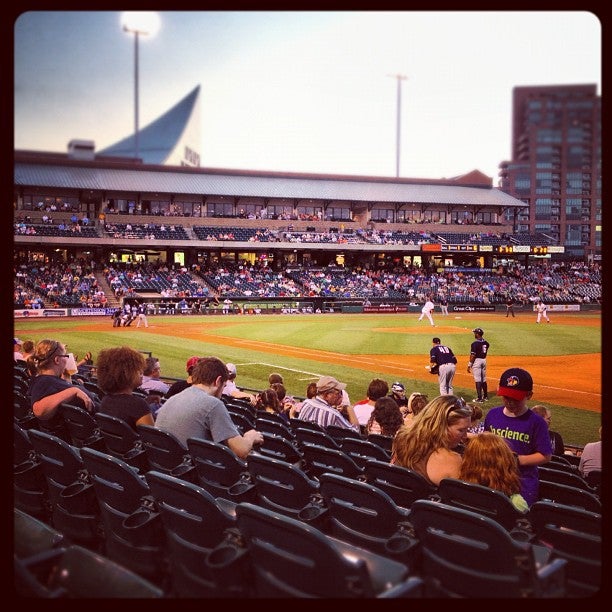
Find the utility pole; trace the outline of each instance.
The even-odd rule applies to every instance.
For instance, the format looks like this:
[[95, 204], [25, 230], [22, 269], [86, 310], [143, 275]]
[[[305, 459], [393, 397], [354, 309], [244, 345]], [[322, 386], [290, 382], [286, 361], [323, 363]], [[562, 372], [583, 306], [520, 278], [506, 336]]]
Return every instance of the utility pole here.
[[386, 75], [397, 79], [397, 113], [396, 136], [396, 177], [399, 178], [400, 172], [400, 149], [401, 127], [401, 84], [403, 80], [407, 80], [407, 76], [399, 74]]

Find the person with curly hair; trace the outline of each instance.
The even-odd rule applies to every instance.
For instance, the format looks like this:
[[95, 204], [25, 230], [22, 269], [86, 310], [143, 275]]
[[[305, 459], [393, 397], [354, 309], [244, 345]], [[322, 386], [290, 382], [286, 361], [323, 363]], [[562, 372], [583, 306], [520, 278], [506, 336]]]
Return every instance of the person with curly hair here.
[[97, 358], [97, 384], [104, 393], [101, 404], [100, 412], [124, 420], [137, 432], [136, 425], [154, 425], [154, 419], [149, 404], [143, 397], [133, 394], [134, 390], [139, 387], [145, 367], [145, 359], [142, 353], [127, 346], [102, 349]]
[[477, 484], [500, 491], [509, 497], [515, 508], [522, 513], [527, 513], [530, 507], [520, 493], [521, 485], [517, 458], [504, 438], [490, 432], [484, 432], [468, 439], [463, 455], [463, 460], [460, 468], [459, 479], [471, 483]]
[[391, 463], [414, 470], [424, 476], [431, 485], [438, 486], [443, 478], [459, 478], [462, 456], [454, 449], [465, 440], [470, 423], [472, 412], [463, 399], [453, 395], [443, 395], [432, 399], [415, 418], [411, 427], [402, 426], [397, 432], [393, 441]]
[[386, 396], [378, 399], [375, 403], [374, 408], [366, 425], [366, 434], [374, 433], [387, 436], [394, 437], [399, 428], [403, 425], [403, 416], [397, 403], [391, 396]]

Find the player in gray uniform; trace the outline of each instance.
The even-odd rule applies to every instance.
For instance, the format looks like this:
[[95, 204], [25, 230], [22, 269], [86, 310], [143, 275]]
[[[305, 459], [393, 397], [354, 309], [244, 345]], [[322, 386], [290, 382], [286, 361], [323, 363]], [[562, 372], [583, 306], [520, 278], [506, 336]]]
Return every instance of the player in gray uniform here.
[[453, 381], [456, 371], [456, 366], [457, 360], [451, 348], [442, 344], [440, 338], [434, 337], [432, 340], [433, 346], [430, 352], [430, 367], [439, 366], [438, 375], [440, 395], [453, 395]]
[[476, 339], [472, 342], [470, 351], [469, 362], [467, 367], [468, 373], [472, 373], [474, 378], [477, 396], [473, 401], [483, 403], [488, 401], [488, 394], [486, 370], [486, 359], [490, 345], [488, 341], [483, 338], [484, 332], [482, 328], [478, 327], [472, 330]]

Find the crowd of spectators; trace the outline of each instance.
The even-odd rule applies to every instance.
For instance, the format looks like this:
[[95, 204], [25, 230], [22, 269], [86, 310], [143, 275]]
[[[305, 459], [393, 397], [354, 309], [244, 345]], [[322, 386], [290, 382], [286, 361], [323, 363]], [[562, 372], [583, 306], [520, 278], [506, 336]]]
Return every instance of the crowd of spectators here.
[[[261, 298], [278, 297], [297, 298], [324, 297], [332, 299], [346, 299], [406, 301], [412, 304], [422, 303], [431, 295], [435, 304], [444, 296], [452, 304], [472, 303], [488, 305], [504, 304], [510, 294], [517, 304], [529, 305], [540, 300], [549, 304], [600, 303], [602, 282], [601, 264], [556, 263], [526, 267], [516, 262], [511, 269], [485, 270], [478, 268], [454, 268], [432, 272], [418, 266], [390, 265], [378, 268], [362, 264], [351, 269], [339, 266], [300, 268], [273, 270], [264, 262], [242, 263], [223, 262], [220, 266], [192, 266], [191, 270], [178, 264], [170, 265], [164, 262], [102, 263], [98, 265], [116, 298], [136, 297], [143, 292], [155, 293], [164, 298]], [[94, 275], [92, 263], [81, 259], [66, 263], [16, 262], [15, 271], [14, 307], [18, 308], [50, 306], [71, 307], [98, 307], [107, 305], [108, 297]]]

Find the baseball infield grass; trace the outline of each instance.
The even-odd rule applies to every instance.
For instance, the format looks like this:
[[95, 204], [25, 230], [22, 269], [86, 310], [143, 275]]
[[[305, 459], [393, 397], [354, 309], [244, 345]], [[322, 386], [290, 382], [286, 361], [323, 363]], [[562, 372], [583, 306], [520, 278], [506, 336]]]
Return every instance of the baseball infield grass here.
[[[325, 373], [347, 383], [347, 390], [353, 403], [365, 397], [369, 381], [378, 377], [391, 383], [398, 380], [405, 384], [407, 394], [418, 390], [433, 399], [439, 392], [436, 378], [425, 371], [433, 335], [452, 348], [459, 361], [455, 381], [455, 394], [470, 400], [475, 397], [474, 379], [465, 371], [470, 347], [474, 337], [470, 330], [477, 326], [485, 328], [485, 337], [491, 344], [488, 366], [489, 402], [482, 405], [484, 411], [501, 403], [495, 394], [500, 373], [508, 367], [524, 367], [532, 373], [535, 385], [533, 398], [528, 405], [545, 404], [553, 410], [552, 428], [561, 433], [566, 444], [581, 446], [598, 438], [598, 429], [601, 423], [601, 371], [586, 367], [582, 368], [570, 364], [580, 363], [580, 356], [601, 355], [601, 314], [550, 313], [552, 324], [535, 325], [535, 313], [521, 313], [515, 320], [498, 313], [463, 313], [446, 317], [434, 316], [437, 327], [433, 329], [427, 321], [418, 322], [415, 314], [230, 315], [226, 316], [150, 316], [148, 328], [135, 328], [136, 322], [127, 328], [113, 328], [110, 317], [26, 319], [15, 319], [15, 335], [23, 340], [58, 339], [68, 344], [68, 351], [80, 356], [91, 350], [95, 360], [98, 352], [105, 347], [128, 345], [159, 358], [162, 366], [162, 377], [185, 378], [185, 361], [192, 355], [213, 355], [238, 366], [237, 384], [243, 388], [258, 390], [267, 387], [268, 374], [274, 371], [282, 374], [289, 394], [304, 396], [307, 384]], [[558, 390], [579, 391], [581, 401], [544, 401], [545, 391], [553, 387]], [[531, 364], [538, 358], [546, 358], [548, 368], [541, 373], [532, 370]]]

